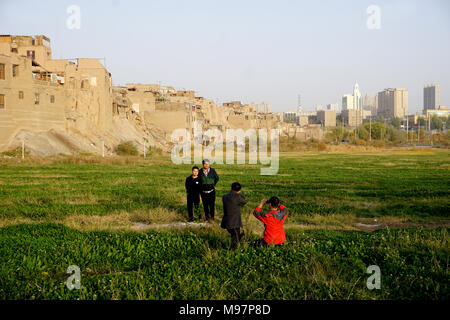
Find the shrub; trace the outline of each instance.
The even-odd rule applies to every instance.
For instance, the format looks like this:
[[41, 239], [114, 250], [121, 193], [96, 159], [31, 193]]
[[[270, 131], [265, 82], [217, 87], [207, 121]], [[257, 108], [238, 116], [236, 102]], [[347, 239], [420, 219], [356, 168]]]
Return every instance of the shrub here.
[[[12, 157], [21, 157], [22, 155], [22, 147], [18, 146], [20, 147], [18, 147], [14, 149], [5, 151], [1, 153], [3, 156]], [[25, 156], [29, 155], [30, 153], [25, 147], [24, 152]]]
[[147, 148], [146, 155], [149, 156], [157, 155], [161, 155], [163, 154], [163, 150], [161, 148], [154, 146], [150, 146]]
[[137, 148], [132, 141], [121, 142], [117, 147], [117, 154], [120, 155], [127, 155], [134, 156], [138, 155], [138, 150]]
[[317, 144], [317, 147], [318, 151], [325, 151], [327, 148], [327, 146], [325, 142], [321, 141], [320, 140]]

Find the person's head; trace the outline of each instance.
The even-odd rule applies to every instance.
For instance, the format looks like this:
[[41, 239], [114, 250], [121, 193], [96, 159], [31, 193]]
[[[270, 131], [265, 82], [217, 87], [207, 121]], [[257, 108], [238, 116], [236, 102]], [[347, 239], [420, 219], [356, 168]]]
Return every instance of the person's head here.
[[200, 169], [196, 166], [192, 167], [192, 175], [194, 176], [198, 176], [199, 170]]
[[280, 201], [278, 197], [274, 196], [273, 196], [266, 202], [269, 204], [270, 208], [275, 210], [279, 208], [278, 207], [280, 203]]
[[207, 170], [210, 166], [210, 161], [208, 159], [204, 159], [202, 162], [203, 166], [203, 168]]
[[239, 193], [240, 193], [241, 189], [241, 184], [238, 182], [234, 182], [233, 184], [232, 182], [231, 189], [231, 190], [236, 192]]

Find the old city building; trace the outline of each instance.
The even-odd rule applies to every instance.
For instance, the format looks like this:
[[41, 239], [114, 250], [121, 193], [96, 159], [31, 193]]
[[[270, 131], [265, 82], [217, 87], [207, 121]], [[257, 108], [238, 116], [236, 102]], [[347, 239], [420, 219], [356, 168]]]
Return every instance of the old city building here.
[[[139, 144], [156, 145], [167, 150], [170, 145], [170, 137], [173, 130], [180, 128], [193, 128], [194, 121], [200, 122], [204, 129], [215, 128], [222, 130], [230, 128], [281, 128], [283, 134], [288, 134], [291, 129], [279, 116], [270, 112], [270, 107], [267, 103], [255, 104], [244, 104], [239, 101], [227, 102], [218, 107], [212, 100], [196, 96], [194, 90], [176, 90], [172, 87], [155, 84], [128, 84], [124, 86], [112, 86], [112, 77], [100, 59], [83, 58], [71, 59], [53, 59], [49, 38], [43, 35], [26, 36], [0, 35], [0, 151], [18, 146], [21, 140], [26, 140], [28, 149], [37, 154], [45, 154], [80, 152], [99, 153], [106, 149], [106, 153], [113, 153], [116, 145], [125, 140], [131, 140]], [[324, 126], [334, 125], [330, 114], [326, 113]], [[307, 132], [312, 128], [305, 126], [302, 130], [305, 139], [312, 135]]]

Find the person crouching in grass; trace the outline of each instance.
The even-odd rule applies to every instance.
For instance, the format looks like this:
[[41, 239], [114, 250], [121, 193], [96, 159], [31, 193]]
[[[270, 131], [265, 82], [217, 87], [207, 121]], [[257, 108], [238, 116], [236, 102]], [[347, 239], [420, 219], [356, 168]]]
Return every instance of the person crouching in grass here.
[[192, 169], [192, 174], [186, 178], [185, 185], [187, 196], [188, 220], [190, 222], [194, 221], [193, 220], [193, 206], [195, 206], [195, 210], [199, 217], [199, 221], [201, 218], [199, 207], [200, 199], [201, 188], [202, 189], [201, 183], [201, 179], [199, 176], [199, 169], [196, 165]]
[[222, 196], [224, 215], [221, 223], [221, 227], [229, 232], [231, 236], [231, 245], [230, 249], [235, 250], [244, 234], [240, 230], [242, 226], [241, 211], [241, 207], [245, 205], [247, 201], [241, 193], [241, 186], [239, 182], [232, 183], [230, 192]]
[[[256, 218], [264, 223], [265, 230], [264, 233], [264, 238], [258, 240], [253, 243], [253, 246], [266, 246], [269, 244], [282, 245], [285, 241], [285, 234], [283, 224], [289, 214], [288, 209], [284, 205], [280, 205], [280, 201], [278, 197], [273, 196], [268, 200], [262, 200], [258, 207], [256, 207], [253, 213]], [[266, 203], [269, 204], [269, 210], [263, 210], [263, 208]]]

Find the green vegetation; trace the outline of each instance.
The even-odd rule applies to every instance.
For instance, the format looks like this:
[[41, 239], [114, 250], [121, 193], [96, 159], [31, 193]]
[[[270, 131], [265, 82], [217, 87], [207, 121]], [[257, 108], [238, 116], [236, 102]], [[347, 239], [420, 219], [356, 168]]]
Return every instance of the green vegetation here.
[[[275, 176], [260, 176], [258, 165], [214, 165], [221, 177], [218, 187], [217, 215], [220, 223], [222, 208], [220, 196], [226, 192], [233, 181], [241, 182], [244, 194], [249, 201], [243, 212], [247, 243], [260, 237], [263, 226], [249, 214], [259, 201], [272, 195], [278, 195], [291, 212], [286, 224], [287, 244], [280, 248], [256, 249], [244, 245], [235, 252], [229, 252], [229, 235], [217, 225], [188, 228], [151, 228], [160, 224], [186, 220], [184, 179], [190, 172], [191, 165], [174, 166], [166, 156], [102, 158], [94, 156], [35, 159], [0, 159], [0, 299], [148, 299], [399, 299], [449, 299], [449, 227], [450, 187], [449, 153], [445, 150], [405, 151], [372, 153], [287, 153], [282, 156], [279, 173]], [[70, 291], [65, 285], [68, 265], [78, 265], [82, 271], [81, 289]], [[379, 265], [382, 275], [382, 290], [368, 290], [366, 268], [370, 265]], [[381, 229], [371, 232], [357, 223], [380, 225]]]
[[[9, 157], [21, 157], [22, 155], [22, 147], [18, 147], [16, 148], [11, 150], [5, 151], [2, 152], [1, 155]], [[30, 153], [28, 149], [27, 151], [27, 148], [24, 148], [24, 156], [29, 156]]]
[[134, 143], [131, 141], [121, 142], [117, 147], [117, 155], [124, 156], [122, 155], [131, 156], [135, 156], [139, 154], [138, 150]]
[[[59, 225], [40, 224], [12, 226], [0, 229], [0, 252], [2, 259], [0, 270], [0, 298], [57, 299], [303, 299], [449, 299], [448, 268], [448, 231], [442, 228], [434, 231], [412, 230], [387, 230], [370, 233], [341, 232], [322, 230], [294, 231], [288, 232], [288, 243], [284, 247], [268, 249], [245, 247], [235, 252], [227, 251], [228, 239], [225, 234], [202, 231], [155, 232], [137, 233], [115, 232], [81, 232]], [[370, 291], [366, 287], [366, 267], [373, 264], [378, 265], [382, 272], [382, 289]], [[74, 263], [82, 269], [81, 289], [69, 291], [65, 285], [67, 277], [66, 268]]]
[[432, 144], [435, 146], [448, 148], [450, 145], [450, 131], [444, 133], [443, 129], [448, 128], [447, 124], [450, 125], [450, 121], [448, 117], [438, 117], [434, 115], [430, 117], [430, 130], [435, 130], [434, 134], [425, 130], [427, 123], [424, 117], [419, 118], [419, 122], [420, 126], [419, 133], [411, 128], [408, 132], [408, 137], [405, 129], [401, 129], [401, 120], [397, 118], [392, 119], [389, 123], [385, 123], [384, 120], [379, 120], [365, 123], [356, 128], [349, 128], [340, 126], [340, 124], [336, 127], [327, 130], [324, 141], [330, 143], [334, 142], [336, 143], [342, 140], [347, 140], [351, 143], [357, 145], [368, 145], [376, 147], [380, 147], [397, 145], [401, 145], [406, 143], [413, 144], [417, 143], [426, 144]]

